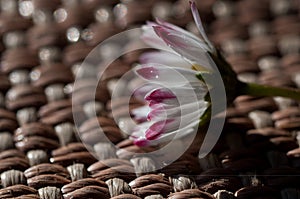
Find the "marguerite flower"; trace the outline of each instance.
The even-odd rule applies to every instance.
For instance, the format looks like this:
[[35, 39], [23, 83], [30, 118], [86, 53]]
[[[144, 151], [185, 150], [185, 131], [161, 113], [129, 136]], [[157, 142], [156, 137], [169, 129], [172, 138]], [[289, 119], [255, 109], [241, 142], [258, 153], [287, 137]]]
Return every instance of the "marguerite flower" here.
[[150, 52], [143, 54], [140, 59], [143, 64], [135, 68], [135, 73], [149, 83], [144, 87], [143, 92], [144, 98], [148, 105], [137, 109], [132, 112], [136, 120], [141, 122], [131, 135], [137, 145], [142, 145], [157, 144], [172, 140], [174, 137], [179, 138], [185, 136], [196, 129], [201, 117], [209, 105], [209, 102], [205, 101], [205, 97], [209, 91], [207, 85], [196, 76], [199, 72], [192, 70], [192, 67], [199, 69], [200, 68], [208, 71], [212, 71], [214, 66], [212, 66], [213, 62], [208, 52], [215, 53], [215, 49], [205, 34], [199, 14], [193, 1], [191, 7], [194, 19], [202, 37], [200, 38], [185, 30], [169, 23], [158, 20], [156, 23], [150, 22], [143, 28], [144, 32], [142, 38], [146, 43], [161, 51]]
[[[148, 82], [134, 94], [144, 99], [147, 105], [131, 111], [138, 124], [131, 135], [131, 137], [136, 144], [141, 146], [159, 144], [183, 137], [197, 130], [197, 126], [210, 106], [208, 92], [212, 89], [218, 92], [218, 85], [214, 82], [217, 72], [221, 74], [222, 83], [225, 85], [226, 96], [222, 96], [230, 103], [239, 95], [244, 94], [258, 96], [279, 96], [293, 98], [300, 101], [300, 90], [284, 88], [278, 88], [267, 86], [240, 82], [231, 67], [226, 61], [221, 54], [212, 44], [209, 40], [205, 32], [198, 12], [195, 4], [192, 0], [191, 5], [192, 14], [201, 37], [199, 37], [181, 28], [166, 22], [159, 20], [155, 22], [149, 22], [141, 28], [144, 30], [142, 38], [146, 43], [159, 51], [145, 53], [140, 58], [142, 65], [135, 68], [136, 74]], [[209, 78], [203, 78], [202, 74]]]

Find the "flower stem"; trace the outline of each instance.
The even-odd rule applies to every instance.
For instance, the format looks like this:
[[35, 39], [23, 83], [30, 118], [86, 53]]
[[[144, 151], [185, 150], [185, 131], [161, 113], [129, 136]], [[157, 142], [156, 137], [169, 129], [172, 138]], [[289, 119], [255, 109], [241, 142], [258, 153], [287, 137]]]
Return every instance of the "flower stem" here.
[[279, 96], [289, 98], [300, 101], [300, 89], [296, 89], [283, 87], [276, 87], [265, 85], [261, 85], [253, 83], [242, 83], [241, 86], [240, 90], [239, 88], [240, 94], [265, 97]]

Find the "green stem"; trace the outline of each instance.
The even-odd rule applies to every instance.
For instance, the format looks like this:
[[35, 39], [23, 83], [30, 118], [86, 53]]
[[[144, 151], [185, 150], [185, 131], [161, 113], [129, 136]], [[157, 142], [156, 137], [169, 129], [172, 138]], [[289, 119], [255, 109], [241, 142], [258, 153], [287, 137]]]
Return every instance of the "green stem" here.
[[278, 96], [289, 98], [300, 101], [300, 90], [298, 89], [289, 88], [283, 87], [276, 87], [265, 85], [260, 85], [252, 83], [242, 83], [241, 86], [240, 90], [239, 88], [240, 93], [238, 94], [242, 94], [256, 96], [263, 96], [267, 97]]

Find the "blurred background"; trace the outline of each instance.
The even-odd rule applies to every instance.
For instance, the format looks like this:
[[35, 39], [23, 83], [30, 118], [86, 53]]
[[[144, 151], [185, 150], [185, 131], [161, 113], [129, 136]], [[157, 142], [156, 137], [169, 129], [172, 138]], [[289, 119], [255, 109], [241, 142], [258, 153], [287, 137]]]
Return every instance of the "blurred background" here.
[[[84, 65], [84, 70], [78, 70], [85, 58], [96, 46], [109, 37], [128, 29], [138, 27], [157, 18], [173, 23], [194, 33], [199, 34], [193, 21], [188, 0], [120, 0], [0, 0], [0, 52], [1, 56], [0, 69], [0, 165], [1, 181], [0, 198], [24, 197], [33, 198], [147, 198], [222, 198], [221, 196], [229, 198], [300, 198], [299, 181], [300, 169], [300, 113], [299, 102], [280, 97], [264, 98], [241, 96], [236, 99], [232, 107], [228, 108], [226, 123], [222, 136], [212, 152], [206, 158], [198, 159], [198, 150], [204, 136], [199, 134], [199, 138], [182, 157], [169, 166], [150, 174], [145, 172], [147, 167], [156, 168], [154, 158], [145, 154], [156, 149], [152, 147], [137, 147], [117, 126], [127, 127], [127, 118], [117, 121], [113, 120], [111, 112], [112, 103], [117, 109], [118, 117], [122, 118], [128, 108], [127, 101], [121, 98], [114, 101], [109, 98], [117, 80], [139, 62], [139, 57], [144, 50], [137, 51], [124, 55], [118, 59], [105, 71], [103, 83], [98, 85], [95, 99], [90, 97], [94, 85], [87, 79], [98, 74], [97, 68]], [[196, 0], [204, 26], [210, 39], [222, 52], [242, 81], [296, 88], [300, 88], [300, 0]], [[114, 46], [107, 46], [99, 52], [99, 59], [109, 56], [117, 50]], [[100, 141], [97, 126], [99, 122], [103, 127], [104, 133], [113, 144]], [[130, 110], [143, 105], [139, 100], [131, 99], [129, 106]], [[81, 116], [79, 127], [75, 128], [73, 116], [74, 112]], [[81, 139], [90, 144], [88, 151], [78, 138], [77, 133], [82, 134]], [[80, 86], [73, 88], [75, 74]], [[79, 93], [73, 101], [73, 108], [71, 98], [73, 93]], [[144, 154], [135, 157], [131, 152]], [[96, 116], [91, 113], [94, 106], [96, 110]], [[146, 45], [139, 42], [131, 45]]]

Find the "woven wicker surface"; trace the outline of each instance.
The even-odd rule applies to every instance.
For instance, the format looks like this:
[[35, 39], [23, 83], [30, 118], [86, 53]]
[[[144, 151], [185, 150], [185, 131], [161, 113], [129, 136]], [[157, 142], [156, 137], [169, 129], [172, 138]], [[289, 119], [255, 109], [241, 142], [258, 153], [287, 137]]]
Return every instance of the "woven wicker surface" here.
[[[226, 122], [222, 135], [212, 152], [205, 158], [199, 159], [197, 155], [204, 135], [200, 132], [192, 146], [178, 160], [163, 168], [150, 173], [144, 172], [157, 167], [155, 158], [147, 155], [154, 147], [143, 148], [136, 146], [126, 138], [112, 118], [111, 109], [112, 103], [118, 108], [116, 113], [121, 117], [128, 105], [124, 99], [110, 100], [109, 82], [120, 77], [136, 63], [141, 52], [130, 53], [116, 60], [105, 73], [105, 82], [97, 87], [95, 102], [90, 98], [91, 82], [86, 78], [76, 78], [80, 86], [72, 89], [76, 71], [78, 76], [87, 77], [97, 71], [87, 68], [82, 71], [77, 71], [78, 66], [92, 49], [105, 39], [128, 28], [137, 27], [149, 20], [158, 17], [197, 33], [189, 8], [189, 4], [187, 0], [167, 1], [150, 0], [144, 1], [132, 0], [119, 2], [114, 0], [54, 1], [35, 0], [9, 1], [2, 0], [0, 17], [1, 55], [0, 94], [0, 165], [1, 181], [0, 198], [39, 198], [46, 199], [69, 198], [126, 198], [130, 199], [145, 198], [149, 199], [170, 198], [234, 198], [249, 199], [270, 198], [295, 199], [300, 198], [300, 111], [299, 102], [283, 98], [264, 98], [241, 96], [236, 99], [232, 107], [228, 108]], [[245, 81], [279, 86], [300, 87], [300, 3], [296, 0], [208, 0], [196, 1], [210, 39], [220, 48], [237, 73], [239, 78]], [[99, 122], [111, 143], [98, 141], [97, 126]], [[74, 112], [82, 116], [80, 125], [75, 130], [73, 116]], [[141, 106], [141, 102], [133, 99], [129, 104], [130, 109]], [[91, 117], [90, 107], [96, 104], [98, 117]], [[78, 138], [78, 130], [82, 140], [90, 145], [87, 149]], [[74, 99], [72, 108], [71, 97], [74, 92], [79, 93]], [[97, 158], [89, 152], [93, 151]], [[132, 152], [142, 154], [136, 156]]]

